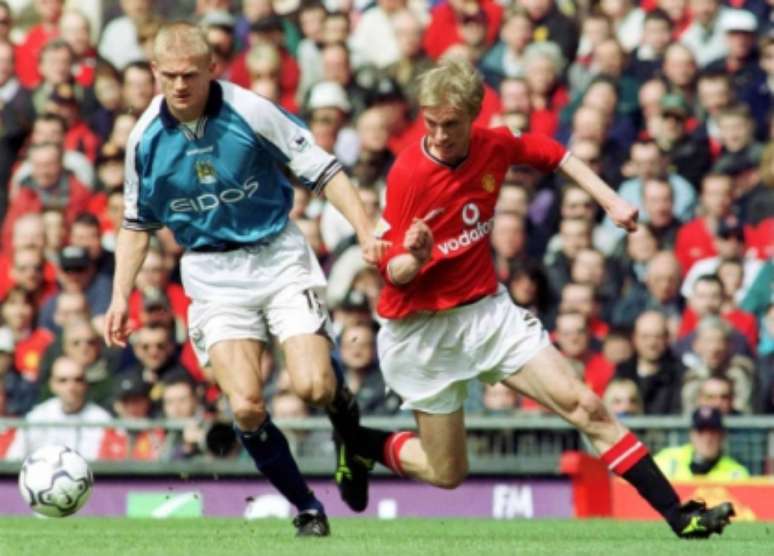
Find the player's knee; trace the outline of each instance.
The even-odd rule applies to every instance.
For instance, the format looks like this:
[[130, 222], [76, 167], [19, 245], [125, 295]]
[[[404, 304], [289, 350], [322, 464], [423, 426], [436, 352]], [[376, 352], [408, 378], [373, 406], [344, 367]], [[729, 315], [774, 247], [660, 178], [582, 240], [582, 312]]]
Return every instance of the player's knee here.
[[265, 405], [262, 399], [256, 395], [234, 395], [229, 397], [229, 402], [234, 416], [234, 420], [239, 428], [243, 430], [255, 430], [266, 418], [267, 414]]
[[433, 475], [432, 483], [436, 486], [445, 489], [455, 489], [460, 486], [468, 475], [468, 466], [467, 462], [456, 462], [456, 464], [445, 466], [441, 469], [438, 469]]
[[307, 373], [306, 378], [294, 385], [296, 393], [305, 402], [315, 406], [324, 406], [329, 404], [333, 399], [335, 392], [335, 379], [331, 373]]

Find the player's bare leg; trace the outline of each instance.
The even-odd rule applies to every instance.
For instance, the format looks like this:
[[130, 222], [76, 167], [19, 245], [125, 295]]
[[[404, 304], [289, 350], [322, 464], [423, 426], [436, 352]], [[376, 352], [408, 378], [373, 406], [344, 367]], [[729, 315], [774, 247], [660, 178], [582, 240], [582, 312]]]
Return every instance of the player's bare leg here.
[[451, 414], [442, 415], [414, 412], [419, 431], [419, 437], [413, 436], [405, 441], [390, 457], [393, 468], [404, 475], [444, 488], [453, 489], [460, 485], [468, 474], [468, 464], [463, 410], [461, 409]]
[[320, 334], [306, 334], [290, 337], [282, 345], [285, 354], [286, 364], [294, 392], [307, 402], [315, 406], [324, 407], [334, 427], [333, 438], [336, 450], [336, 468], [335, 479], [342, 497], [351, 509], [358, 512], [364, 510], [368, 503], [368, 475], [373, 463], [357, 459], [352, 448], [359, 423], [359, 409], [353, 396], [344, 383], [343, 370], [334, 368], [338, 362], [332, 357], [330, 339]]
[[262, 474], [300, 511], [294, 522], [299, 536], [328, 536], [329, 529], [322, 504], [318, 501], [304, 480], [291, 453], [286, 439], [280, 430], [272, 423], [263, 401], [260, 365], [263, 343], [250, 339], [217, 341], [208, 351], [216, 381], [229, 400], [240, 440]]
[[690, 501], [681, 507], [679, 498], [673, 488], [656, 465], [645, 446], [613, 416], [607, 410], [599, 398], [583, 383], [579, 380], [567, 361], [552, 345], [542, 350], [519, 371], [504, 381], [506, 385], [532, 398], [555, 412], [586, 435], [601, 455], [601, 459], [616, 473], [631, 483], [646, 500], [665, 518], [676, 534], [688, 538], [705, 538], [714, 533], [721, 533], [734, 513], [732, 504], [724, 503], [709, 509], [702, 502]]

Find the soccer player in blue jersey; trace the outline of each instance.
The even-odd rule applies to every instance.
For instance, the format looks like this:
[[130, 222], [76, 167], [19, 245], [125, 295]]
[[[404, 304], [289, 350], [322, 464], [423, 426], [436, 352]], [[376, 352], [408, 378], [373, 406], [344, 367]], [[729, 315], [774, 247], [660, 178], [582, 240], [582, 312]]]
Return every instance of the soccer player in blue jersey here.
[[153, 69], [162, 91], [141, 117], [130, 136], [127, 148], [124, 222], [117, 241], [113, 298], [105, 320], [105, 338], [109, 345], [126, 345], [128, 298], [147, 251], [151, 233], [165, 225], [186, 250], [181, 260], [182, 285], [192, 301], [189, 311], [190, 336], [201, 363], [211, 365], [216, 382], [228, 398], [241, 441], [258, 468], [299, 511], [294, 521], [299, 536], [327, 536], [330, 529], [323, 508], [303, 479], [280, 430], [272, 423], [263, 400], [259, 364], [269, 333], [277, 337], [282, 346], [293, 389], [304, 401], [326, 408], [335, 427], [357, 426], [357, 407], [333, 372], [330, 355], [329, 318], [316, 293], [326, 282], [313, 253], [298, 228], [288, 218], [293, 193], [280, 168], [287, 167], [312, 191], [323, 194], [353, 224], [366, 262], [376, 263], [384, 252], [384, 243], [376, 240], [358, 196], [336, 159], [315, 144], [308, 129], [268, 100], [229, 83], [213, 81], [211, 52], [201, 31], [188, 23], [172, 23], [161, 29], [155, 40]]

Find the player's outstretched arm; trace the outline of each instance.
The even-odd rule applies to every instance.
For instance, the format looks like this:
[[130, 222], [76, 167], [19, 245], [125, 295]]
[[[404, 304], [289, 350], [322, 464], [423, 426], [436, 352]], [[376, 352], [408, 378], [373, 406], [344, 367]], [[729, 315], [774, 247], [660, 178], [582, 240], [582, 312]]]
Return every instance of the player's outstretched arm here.
[[364, 261], [375, 266], [387, 250], [388, 243], [375, 237], [372, 223], [369, 220], [359, 196], [344, 171], [338, 171], [325, 186], [324, 192], [326, 197], [345, 217], [355, 230], [363, 255]]
[[559, 168], [561, 172], [589, 193], [608, 214], [612, 221], [618, 226], [630, 232], [635, 230], [637, 225], [638, 209], [623, 199], [613, 190], [585, 163], [571, 154], [564, 159]]
[[128, 334], [128, 302], [129, 296], [134, 286], [134, 281], [147, 253], [150, 239], [150, 232], [142, 230], [132, 230], [121, 227], [118, 236], [115, 254], [116, 265], [114, 277], [112, 300], [105, 319], [104, 336], [107, 346], [118, 346], [125, 347]]

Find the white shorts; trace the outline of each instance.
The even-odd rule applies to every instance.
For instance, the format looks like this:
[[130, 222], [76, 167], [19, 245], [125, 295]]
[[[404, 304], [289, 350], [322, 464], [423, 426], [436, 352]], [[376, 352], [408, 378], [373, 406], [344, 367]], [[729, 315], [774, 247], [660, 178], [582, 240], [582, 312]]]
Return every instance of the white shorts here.
[[467, 396], [467, 383], [473, 379], [492, 384], [502, 381], [515, 373], [550, 343], [549, 336], [537, 318], [524, 309], [514, 305], [505, 289], [501, 286], [497, 293], [473, 303], [442, 312], [417, 314], [403, 319], [386, 321], [378, 334], [378, 348], [381, 366], [386, 384], [404, 399], [403, 408], [434, 414], [449, 414], [461, 408]]
[[298, 227], [290, 221], [286, 228], [268, 244], [224, 252], [208, 253], [186, 252], [181, 261], [181, 275], [184, 289], [192, 301], [188, 312], [190, 337], [201, 365], [208, 364], [208, 349], [221, 340], [250, 339], [267, 342], [270, 333], [282, 342], [295, 335], [324, 333], [331, 337], [330, 319], [321, 294], [327, 282], [315, 256]]

